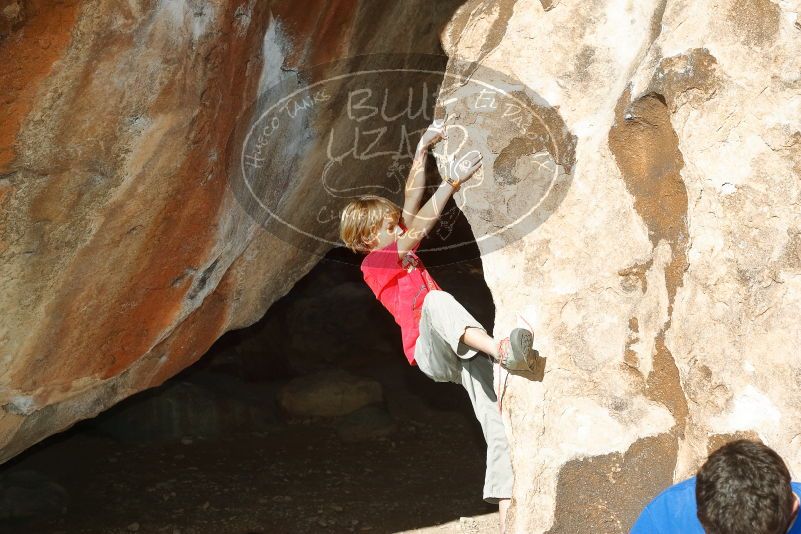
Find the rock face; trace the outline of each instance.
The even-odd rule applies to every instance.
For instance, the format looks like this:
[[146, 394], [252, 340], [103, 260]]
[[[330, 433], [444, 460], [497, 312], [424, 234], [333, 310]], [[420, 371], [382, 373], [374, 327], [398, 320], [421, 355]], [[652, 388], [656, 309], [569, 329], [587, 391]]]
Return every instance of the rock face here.
[[90, 428], [120, 442], [143, 444], [158, 442], [176, 442], [186, 438], [201, 437], [205, 439], [217, 439], [238, 433], [263, 431], [276, 423], [277, 417], [273, 392], [262, 384], [250, 384], [232, 377], [212, 375], [213, 387], [205, 387], [202, 381], [170, 381], [157, 388], [151, 388], [91, 420]]
[[383, 400], [381, 384], [373, 380], [356, 376], [341, 370], [322, 371], [295, 379], [284, 386], [278, 396], [278, 402], [282, 409], [290, 415], [302, 417], [334, 417], [346, 415], [373, 403], [379, 403]]
[[[496, 332], [505, 332], [524, 319], [534, 325], [537, 346], [549, 362], [543, 382], [510, 376], [504, 404], [516, 475], [512, 512], [515, 532], [626, 532], [644, 503], [664, 487], [693, 473], [710, 450], [735, 436], [757, 436], [781, 453], [796, 474], [800, 472], [801, 366], [796, 354], [801, 337], [801, 248], [801, 29], [798, 3], [765, 0], [604, 2], [499, 2], [491, 9], [468, 1], [442, 35], [447, 55], [475, 60], [495, 70], [510, 73], [554, 108], [575, 140], [575, 160], [568, 192], [538, 227], [498, 253], [484, 255], [484, 269], [497, 306]], [[496, 173], [503, 149], [481, 141], [502, 135], [486, 123], [473, 137]], [[482, 213], [479, 201], [466, 201], [464, 210], [477, 236], [487, 232], [493, 221]]]
[[[464, 127], [465, 146], [484, 153], [484, 172], [456, 196], [476, 235], [496, 307], [496, 334], [530, 322], [548, 367], [541, 383], [521, 374], [508, 377], [503, 407], [513, 451], [516, 479], [510, 520], [515, 532], [625, 532], [645, 502], [667, 485], [692, 473], [710, 449], [737, 435], [757, 436], [776, 449], [796, 473], [801, 472], [801, 365], [794, 352], [801, 343], [801, 79], [801, 28], [798, 2], [762, 0], [639, 1], [507, 0], [496, 2], [295, 2], [83, 1], [4, 0], [0, 10], [0, 179], [0, 460], [139, 390], [159, 384], [199, 358], [222, 332], [252, 323], [320, 257], [260, 230], [227, 189], [226, 140], [265, 86], [304, 67], [368, 52], [436, 52], [441, 39], [450, 75], [481, 79], [484, 67], [521, 83], [503, 95], [533, 112], [525, 117], [485, 96], [482, 110], [464, 84], [444, 82], [437, 110]], [[289, 185], [278, 179], [304, 156], [325, 153], [324, 117], [291, 150], [275, 154], [269, 191], [287, 195], [283, 210], [313, 220], [308, 204], [319, 176], [297, 172], [302, 179]]]
[[0, 477], [0, 519], [7, 520], [55, 515], [64, 512], [69, 502], [69, 496], [64, 488], [36, 471], [28, 470], [18, 470], [4, 473]]
[[350, 414], [337, 424], [337, 434], [340, 440], [346, 443], [350, 443], [369, 440], [388, 436], [397, 428], [390, 414], [382, 407], [378, 405], [370, 405], [362, 408]]
[[[137, 0], [132, 2], [67, 0], [55, 4], [41, 0], [2, 0], [0, 8], [0, 304], [0, 461], [136, 392], [161, 383], [198, 359], [223, 332], [251, 324], [321, 257], [313, 252], [294, 247], [260, 228], [235, 199], [228, 185], [227, 143], [238, 122], [246, 122], [249, 104], [279, 76], [348, 55], [381, 52], [441, 53], [438, 34], [459, 2], [408, 1], [388, 7], [375, 2], [346, 2]], [[310, 151], [324, 152], [324, 140], [310, 137], [304, 141]]]

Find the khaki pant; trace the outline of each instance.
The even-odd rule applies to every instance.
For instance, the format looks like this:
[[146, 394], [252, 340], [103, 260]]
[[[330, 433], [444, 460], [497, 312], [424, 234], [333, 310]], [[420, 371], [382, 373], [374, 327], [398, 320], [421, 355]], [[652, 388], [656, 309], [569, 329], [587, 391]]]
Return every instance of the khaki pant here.
[[450, 294], [444, 291], [432, 290], [426, 296], [423, 303], [419, 328], [420, 334], [415, 346], [414, 356], [420, 370], [435, 381], [462, 384], [467, 392], [487, 443], [486, 473], [483, 494], [484, 501], [495, 504], [499, 499], [511, 498], [513, 477], [508, 444], [493, 385], [493, 365], [487, 357], [459, 341], [466, 327], [476, 327], [486, 331], [480, 323]]

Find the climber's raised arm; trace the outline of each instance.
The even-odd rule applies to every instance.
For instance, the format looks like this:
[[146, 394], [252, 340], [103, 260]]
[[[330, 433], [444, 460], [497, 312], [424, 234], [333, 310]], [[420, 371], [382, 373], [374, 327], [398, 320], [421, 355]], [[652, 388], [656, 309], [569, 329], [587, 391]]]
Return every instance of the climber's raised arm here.
[[405, 195], [402, 216], [404, 223], [407, 228], [411, 225], [420, 209], [420, 205], [425, 187], [425, 168], [428, 155], [428, 148], [417, 148], [405, 186]]
[[445, 137], [445, 130], [442, 121], [435, 121], [422, 136], [417, 146], [411, 168], [405, 186], [405, 196], [402, 215], [405, 226], [410, 227], [419, 211], [426, 184], [425, 168], [429, 149], [435, 144]]
[[457, 166], [449, 170], [451, 176], [447, 177], [418, 213], [410, 225], [407, 225], [407, 231], [398, 238], [397, 243], [398, 254], [401, 258], [427, 235], [439, 218], [445, 205], [452, 194], [480, 168], [482, 156], [477, 150], [463, 157]]

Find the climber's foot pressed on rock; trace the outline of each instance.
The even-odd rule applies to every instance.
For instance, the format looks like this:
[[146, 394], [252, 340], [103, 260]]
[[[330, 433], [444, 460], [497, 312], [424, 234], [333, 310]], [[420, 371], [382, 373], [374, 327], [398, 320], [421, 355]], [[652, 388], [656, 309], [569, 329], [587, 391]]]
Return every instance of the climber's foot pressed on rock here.
[[509, 370], [514, 371], [520, 371], [524, 370], [528, 371], [537, 372], [544, 361], [532, 347], [533, 335], [529, 330], [521, 328], [514, 328], [508, 337], [503, 339], [499, 342], [498, 349], [499, 360], [500, 365]]

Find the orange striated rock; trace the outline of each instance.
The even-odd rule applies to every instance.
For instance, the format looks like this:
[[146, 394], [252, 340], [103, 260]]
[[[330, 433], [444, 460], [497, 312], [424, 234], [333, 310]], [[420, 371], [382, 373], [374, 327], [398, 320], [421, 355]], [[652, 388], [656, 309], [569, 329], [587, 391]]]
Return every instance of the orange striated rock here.
[[[253, 323], [319, 259], [319, 255], [299, 249], [260, 229], [234, 198], [229, 187], [228, 141], [239, 122], [250, 120], [248, 108], [260, 93], [268, 67], [297, 70], [354, 54], [387, 51], [441, 52], [437, 34], [457, 5], [455, 0], [428, 7], [422, 0], [383, 7], [374, 2], [350, 0], [301, 4], [287, 0], [264, 2], [219, 0], [198, 5], [183, 0], [118, 2], [110, 0], [80, 1], [2, 0], [0, 8], [0, 220], [0, 460], [6, 460], [32, 444], [106, 408], [137, 391], [159, 384], [201, 357], [223, 332]], [[429, 16], [413, 18], [422, 8]]]
[[0, 99], [0, 175], [10, 171], [10, 163], [15, 159], [14, 140], [24, 119], [32, 110], [38, 86], [51, 72], [55, 63], [62, 58], [69, 44], [80, 0], [68, 0], [54, 5], [46, 0], [4, 0], [0, 5], [0, 63], [4, 66], [0, 71], [0, 87], [4, 87]]
[[[247, 76], [248, 61], [260, 45], [268, 13], [265, 5], [253, 11], [250, 32], [233, 32], [235, 5], [211, 5], [205, 14], [189, 11], [180, 3], [165, 7], [110, 2], [90, 3], [68, 2], [46, 11], [33, 2], [26, 5], [27, 21], [4, 39], [1, 50], [13, 68], [1, 76], [23, 78], [2, 121], [0, 152], [5, 171], [2, 271], [5, 279], [0, 365], [3, 388], [3, 417], [12, 417], [20, 431], [3, 433], [4, 457], [140, 389], [157, 384], [198, 358], [226, 327], [229, 304], [225, 282], [201, 289], [191, 275], [209, 261], [218, 240], [217, 223], [226, 200], [226, 169], [212, 157], [224, 143], [238, 112], [254, 91], [255, 82]], [[127, 372], [125, 389], [109, 393]], [[205, 290], [209, 297], [190, 299]]]

